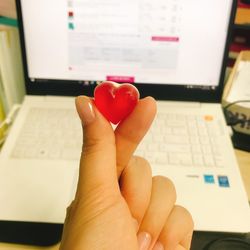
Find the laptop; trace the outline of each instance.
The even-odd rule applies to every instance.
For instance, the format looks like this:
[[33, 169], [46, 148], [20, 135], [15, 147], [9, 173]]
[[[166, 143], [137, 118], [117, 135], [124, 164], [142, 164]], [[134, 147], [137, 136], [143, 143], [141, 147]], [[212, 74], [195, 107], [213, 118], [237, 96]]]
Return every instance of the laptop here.
[[[236, 0], [191, 1], [178, 0], [150, 1], [83, 1], [77, 0], [59, 1], [41, 0], [37, 1], [17, 0], [17, 6], [27, 94], [0, 154], [0, 226], [12, 223], [19, 226], [23, 223], [34, 231], [42, 225], [46, 228], [55, 226], [60, 235], [67, 208], [74, 196], [78, 175], [78, 169], [82, 138], [81, 126], [74, 107], [74, 97], [78, 95], [93, 95], [94, 87], [100, 82], [106, 80], [135, 84], [142, 97], [150, 95], [156, 98], [158, 106], [157, 118], [149, 132], [136, 152], [149, 160], [154, 174], [164, 175], [172, 179], [176, 187], [178, 198], [177, 203], [188, 208], [193, 215], [196, 231], [233, 232], [242, 233], [250, 231], [250, 213], [247, 196], [245, 192], [220, 103], [222, 93], [230, 33], [236, 9]], [[193, 132], [192, 137], [188, 138], [187, 131]], [[183, 127], [184, 122], [188, 124], [188, 130]], [[213, 153], [218, 155], [214, 158], [209, 157]], [[207, 145], [211, 141], [216, 147]], [[195, 156], [189, 157], [194, 150]], [[175, 144], [171, 150], [170, 143]], [[198, 134], [203, 137], [197, 139]]]

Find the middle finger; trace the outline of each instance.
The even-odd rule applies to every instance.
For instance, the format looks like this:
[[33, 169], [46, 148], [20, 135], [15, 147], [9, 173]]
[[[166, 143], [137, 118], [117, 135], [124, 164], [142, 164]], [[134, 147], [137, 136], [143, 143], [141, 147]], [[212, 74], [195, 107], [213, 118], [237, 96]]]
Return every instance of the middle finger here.
[[137, 222], [139, 226], [145, 214], [148, 205], [150, 200], [152, 183], [151, 169], [148, 162], [144, 158], [133, 156], [128, 165], [124, 170], [121, 175], [120, 180], [120, 186], [121, 192], [130, 210], [132, 216]]

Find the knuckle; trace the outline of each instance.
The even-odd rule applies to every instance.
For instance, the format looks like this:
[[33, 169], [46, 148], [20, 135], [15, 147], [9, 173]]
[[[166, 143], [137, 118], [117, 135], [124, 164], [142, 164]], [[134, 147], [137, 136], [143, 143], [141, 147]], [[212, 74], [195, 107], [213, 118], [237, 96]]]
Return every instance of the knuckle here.
[[82, 147], [82, 153], [85, 155], [91, 154], [97, 151], [97, 152], [102, 148], [99, 146], [98, 145], [102, 144], [100, 140], [92, 139], [87, 139], [89, 140], [84, 140]]
[[104, 213], [110, 209], [116, 207], [120, 205], [122, 200], [120, 195], [116, 194], [114, 194], [110, 188], [111, 187], [95, 187], [86, 195], [82, 197], [79, 197], [77, 205], [77, 210], [82, 212], [82, 214], [83, 212], [86, 219], [87, 217], [89, 221]]
[[83, 142], [82, 149], [82, 154], [85, 155], [90, 155], [95, 154], [101, 152], [102, 152], [106, 149], [110, 147], [114, 147], [114, 144], [112, 140], [107, 140], [104, 138], [85, 138]]
[[124, 170], [120, 172], [124, 173], [122, 174], [125, 175], [132, 172], [134, 173], [136, 168], [136, 172], [140, 172], [140, 175], [145, 176], [151, 177], [152, 175], [151, 167], [149, 163], [145, 158], [138, 156], [132, 156], [127, 166], [123, 167], [118, 165], [118, 169], [122, 169]]
[[140, 165], [142, 165], [150, 168], [150, 163], [144, 158], [140, 156], [133, 156], [133, 161], [134, 159], [135, 164]]
[[180, 205], [176, 205], [175, 208], [176, 209], [184, 216], [185, 216], [185, 220], [189, 227], [189, 228], [193, 230], [194, 226], [194, 222], [191, 214], [186, 208]]
[[161, 186], [159, 188], [163, 189], [161, 190], [166, 190], [166, 192], [168, 193], [168, 197], [171, 193], [172, 198], [173, 196], [174, 202], [175, 202], [177, 198], [177, 195], [175, 186], [173, 182], [168, 178], [164, 176], [160, 176], [160, 175], [158, 176], [154, 176], [153, 179], [153, 184], [157, 186]]
[[142, 174], [147, 174], [145, 175], [149, 174], [151, 177], [152, 175], [152, 173], [150, 163], [144, 158], [140, 156], [133, 156], [130, 161], [128, 165], [128, 166], [133, 168], [134, 167], [135, 167], [140, 170]]
[[138, 156], [134, 156], [135, 161], [137, 165], [143, 166], [143, 167], [151, 169], [151, 168], [150, 164], [148, 160], [142, 157]]

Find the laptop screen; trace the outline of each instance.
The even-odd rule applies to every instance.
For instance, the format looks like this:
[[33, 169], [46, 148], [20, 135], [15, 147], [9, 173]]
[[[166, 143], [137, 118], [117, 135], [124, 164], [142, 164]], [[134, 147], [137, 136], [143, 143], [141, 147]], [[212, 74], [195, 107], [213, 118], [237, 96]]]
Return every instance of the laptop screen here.
[[173, 99], [178, 98], [178, 92], [183, 93], [197, 91], [216, 93], [222, 80], [223, 67], [228, 36], [228, 30], [232, 15], [233, 0], [154, 0], [128, 0], [124, 1], [112, 0], [36, 0], [20, 0], [17, 5], [22, 16], [21, 22], [23, 35], [26, 75], [29, 84], [34, 85], [48, 83], [66, 84], [73, 89], [77, 83], [86, 87], [93, 85], [100, 81], [109, 80], [119, 82], [129, 82], [146, 89], [151, 90], [156, 93], [164, 89], [168, 91], [175, 90]]

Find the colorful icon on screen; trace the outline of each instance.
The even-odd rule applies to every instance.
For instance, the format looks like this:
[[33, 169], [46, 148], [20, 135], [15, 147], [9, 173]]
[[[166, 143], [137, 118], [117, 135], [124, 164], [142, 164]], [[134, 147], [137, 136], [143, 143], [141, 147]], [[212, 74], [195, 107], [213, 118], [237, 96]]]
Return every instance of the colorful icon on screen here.
[[69, 11], [68, 13], [68, 17], [71, 18], [75, 17], [74, 16], [74, 12], [73, 11]]
[[75, 28], [75, 27], [74, 23], [70, 22], [68, 23], [68, 27], [70, 30], [74, 30]]

